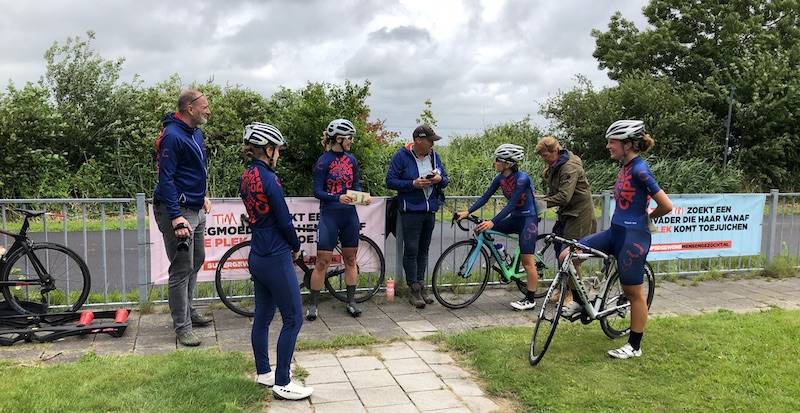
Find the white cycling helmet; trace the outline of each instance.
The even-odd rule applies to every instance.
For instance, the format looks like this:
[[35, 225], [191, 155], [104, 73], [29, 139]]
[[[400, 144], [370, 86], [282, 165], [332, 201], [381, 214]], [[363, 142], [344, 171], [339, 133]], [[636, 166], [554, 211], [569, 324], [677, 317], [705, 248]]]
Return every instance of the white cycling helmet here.
[[243, 138], [244, 143], [259, 146], [264, 146], [271, 144], [281, 147], [286, 147], [286, 142], [280, 131], [274, 126], [269, 124], [258, 122], [253, 122], [245, 127]]
[[502, 144], [494, 151], [495, 158], [506, 162], [510, 162], [515, 163], [519, 162], [523, 159], [524, 155], [524, 149], [522, 146], [511, 144]]
[[352, 122], [346, 119], [335, 119], [329, 123], [326, 129], [329, 139], [333, 140], [338, 135], [349, 136], [353, 136], [356, 131], [355, 127]]
[[607, 129], [605, 137], [608, 139], [622, 140], [631, 139], [637, 140], [643, 138], [645, 129], [643, 120], [618, 120], [611, 124], [611, 126]]

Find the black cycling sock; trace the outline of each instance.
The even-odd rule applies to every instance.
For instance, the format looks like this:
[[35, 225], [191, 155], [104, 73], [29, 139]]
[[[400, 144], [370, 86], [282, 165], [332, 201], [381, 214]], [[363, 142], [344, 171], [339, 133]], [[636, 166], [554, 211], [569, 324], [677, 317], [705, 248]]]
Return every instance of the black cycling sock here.
[[526, 299], [530, 302], [534, 302], [535, 300], [535, 292], [530, 290], [527, 290], [526, 295]]
[[320, 293], [320, 290], [317, 290], [311, 289], [310, 300], [311, 300], [311, 304], [316, 307], [317, 306]]
[[347, 303], [353, 303], [354, 301], [354, 297], [356, 286], [354, 285], [347, 285], [346, 288]]
[[643, 336], [643, 332], [638, 333], [631, 330], [628, 343], [632, 346], [634, 350], [638, 350], [640, 349], [641, 341]]

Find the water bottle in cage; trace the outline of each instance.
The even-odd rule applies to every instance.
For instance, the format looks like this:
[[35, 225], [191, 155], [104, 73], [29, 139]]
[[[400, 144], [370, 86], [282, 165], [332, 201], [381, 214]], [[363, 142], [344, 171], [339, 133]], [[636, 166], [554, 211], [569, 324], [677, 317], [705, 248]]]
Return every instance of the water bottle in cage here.
[[503, 261], [508, 264], [510, 260], [509, 256], [505, 250], [505, 248], [504, 244], [500, 243], [494, 243], [495, 247], [498, 253], [498, 254]]

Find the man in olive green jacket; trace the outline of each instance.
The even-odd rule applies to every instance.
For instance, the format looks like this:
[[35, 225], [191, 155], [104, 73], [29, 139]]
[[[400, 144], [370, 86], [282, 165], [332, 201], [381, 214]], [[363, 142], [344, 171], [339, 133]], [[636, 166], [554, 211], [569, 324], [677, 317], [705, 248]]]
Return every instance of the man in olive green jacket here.
[[[568, 239], [580, 239], [587, 235], [596, 232], [596, 222], [594, 216], [594, 207], [591, 195], [591, 188], [589, 184], [580, 158], [576, 155], [567, 150], [563, 149], [555, 138], [551, 136], [541, 138], [536, 146], [536, 153], [545, 161], [548, 166], [544, 173], [545, 180], [548, 185], [548, 194], [539, 200], [546, 202], [547, 207], [558, 207], [558, 218], [553, 228], [553, 232]], [[559, 253], [562, 247], [557, 244], [556, 249]]]

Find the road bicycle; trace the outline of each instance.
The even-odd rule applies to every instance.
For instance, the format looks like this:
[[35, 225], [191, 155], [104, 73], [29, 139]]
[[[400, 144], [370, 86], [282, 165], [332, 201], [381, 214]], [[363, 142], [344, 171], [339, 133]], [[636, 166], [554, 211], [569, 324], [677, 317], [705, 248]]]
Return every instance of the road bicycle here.
[[[250, 240], [232, 246], [222, 257], [216, 266], [215, 283], [217, 293], [224, 305], [238, 314], [249, 317], [253, 316], [255, 311], [253, 279], [248, 269], [248, 258], [250, 251]], [[364, 235], [359, 235], [359, 240], [357, 256], [358, 278], [355, 300], [360, 303], [368, 300], [374, 296], [383, 284], [385, 275], [385, 259], [378, 245], [371, 239]], [[345, 302], [347, 298], [344, 272], [345, 268], [342, 260], [341, 245], [337, 245], [331, 262], [331, 266], [324, 279], [324, 284], [328, 292], [340, 301]], [[313, 266], [313, 260], [307, 260], [302, 250], [295, 262], [295, 269], [301, 289], [309, 287]], [[312, 228], [295, 228], [299, 231], [317, 231]]]
[[0, 229], [0, 233], [14, 238], [14, 242], [0, 259], [0, 287], [6, 303], [18, 313], [38, 315], [64, 311], [74, 312], [81, 308], [87, 299], [91, 285], [89, 269], [83, 259], [76, 253], [65, 246], [49, 242], [36, 242], [27, 237], [31, 219], [44, 215], [46, 211], [35, 211], [23, 209], [13, 209], [25, 216], [18, 234]]
[[[473, 235], [472, 239], [458, 241], [446, 248], [435, 264], [432, 276], [432, 291], [439, 304], [452, 309], [464, 308], [474, 302], [481, 295], [489, 281], [490, 269], [499, 274], [499, 283], [504, 284], [515, 283], [520, 292], [527, 293], [527, 274], [522, 265], [519, 248], [512, 255], [498, 249], [502, 243], [495, 243], [498, 237], [508, 240], [517, 239], [516, 235], [502, 233], [492, 230]], [[535, 294], [537, 298], [543, 297], [547, 290], [557, 271], [558, 263], [553, 241], [545, 233], [537, 237], [535, 255], [539, 281]], [[454, 215], [450, 225], [457, 224], [462, 231], [470, 231], [462, 224], [466, 221], [478, 224], [483, 221], [479, 217], [472, 215], [459, 222]]]
[[[530, 345], [529, 360], [532, 366], [540, 362], [551, 342], [560, 319], [565, 317], [562, 313], [565, 293], [569, 285], [574, 285], [583, 306], [581, 311], [569, 317], [570, 322], [580, 320], [584, 325], [599, 319], [602, 330], [609, 338], [614, 339], [628, 335], [630, 331], [630, 303], [622, 289], [614, 257], [574, 241], [551, 234], [547, 234], [551, 241], [561, 242], [569, 251], [550, 285], [540, 308]], [[573, 264], [573, 258], [581, 261], [589, 259], [602, 259], [598, 288], [599, 294], [593, 294], [585, 285], [586, 280], [577, 273]], [[646, 302], [649, 309], [653, 299], [655, 284], [654, 273], [649, 263], [645, 263], [645, 273], [643, 279], [643, 286], [646, 290]]]

